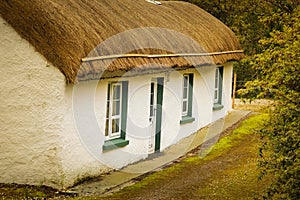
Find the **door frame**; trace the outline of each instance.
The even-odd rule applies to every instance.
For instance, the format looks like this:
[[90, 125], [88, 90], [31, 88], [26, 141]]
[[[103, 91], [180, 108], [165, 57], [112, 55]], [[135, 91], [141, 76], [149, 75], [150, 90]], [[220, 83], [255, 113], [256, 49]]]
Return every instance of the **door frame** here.
[[162, 113], [163, 99], [164, 81], [164, 77], [157, 77], [157, 88], [156, 107], [156, 111], [155, 116], [156, 114], [155, 121], [155, 143], [154, 152], [158, 152], [160, 151], [161, 141], [161, 136], [162, 118]]

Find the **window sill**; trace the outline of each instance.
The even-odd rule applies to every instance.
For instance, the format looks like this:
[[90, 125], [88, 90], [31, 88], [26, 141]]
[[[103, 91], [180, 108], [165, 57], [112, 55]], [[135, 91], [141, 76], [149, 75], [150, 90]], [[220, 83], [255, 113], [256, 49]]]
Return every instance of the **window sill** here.
[[190, 116], [186, 116], [182, 117], [182, 119], [180, 120], [180, 124], [184, 124], [189, 123], [195, 121], [195, 118]]
[[103, 150], [105, 151], [115, 149], [122, 147], [123, 147], [129, 144], [129, 141], [121, 138], [116, 138], [118, 139], [113, 139], [105, 141], [103, 146], [102, 147]]
[[218, 110], [224, 109], [223, 108], [224, 106], [220, 104], [216, 103], [213, 105], [213, 111]]

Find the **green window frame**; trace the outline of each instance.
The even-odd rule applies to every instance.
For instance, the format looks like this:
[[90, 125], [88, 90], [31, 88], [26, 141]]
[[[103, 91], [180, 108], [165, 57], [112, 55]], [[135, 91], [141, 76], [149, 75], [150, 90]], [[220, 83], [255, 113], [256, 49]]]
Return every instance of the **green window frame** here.
[[194, 74], [192, 73], [189, 74], [185, 74], [183, 75], [182, 92], [182, 106], [181, 108], [182, 118], [180, 121], [181, 124], [192, 122], [196, 119], [192, 117], [193, 96], [193, 90]]
[[214, 97], [213, 101], [214, 105], [213, 106], [213, 110], [218, 110], [223, 108], [222, 100], [223, 88], [223, 66], [219, 66], [221, 67], [217, 67], [215, 71], [215, 75], [214, 92]]
[[106, 112], [105, 135], [106, 140], [103, 146], [103, 150], [109, 150], [125, 146], [129, 144], [129, 142], [126, 138], [127, 115], [128, 99], [128, 81], [120, 81], [118, 82], [114, 82], [108, 83], [107, 91]]

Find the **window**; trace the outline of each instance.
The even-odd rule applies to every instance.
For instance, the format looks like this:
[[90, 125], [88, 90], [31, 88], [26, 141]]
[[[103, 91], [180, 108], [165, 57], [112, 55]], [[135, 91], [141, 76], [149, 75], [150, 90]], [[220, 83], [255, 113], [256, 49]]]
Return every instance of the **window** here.
[[106, 113], [105, 134], [107, 141], [105, 141], [103, 148], [105, 150], [112, 149], [118, 147], [126, 146], [129, 142], [125, 140], [126, 132], [126, 121], [127, 115], [128, 83], [126, 80], [121, 82], [117, 82], [109, 83], [107, 90]]
[[213, 109], [216, 110], [223, 108], [222, 103], [222, 95], [223, 79], [223, 67], [217, 67], [215, 73], [215, 77], [214, 94], [214, 105]]
[[185, 123], [194, 121], [194, 119], [192, 116], [192, 108], [193, 90], [193, 74], [184, 74], [183, 77], [182, 96], [182, 121], [181, 119], [180, 123]]
[[189, 102], [188, 101], [189, 97], [188, 99], [189, 87], [189, 75], [184, 75], [183, 78], [183, 91], [182, 106], [182, 115], [184, 116], [188, 115], [188, 107], [189, 105], [188, 106]]
[[155, 82], [153, 81], [151, 82], [150, 93], [150, 114], [149, 119], [150, 123], [154, 118], [155, 112], [155, 105], [156, 101], [155, 88], [156, 90], [155, 86]]
[[121, 100], [122, 87], [121, 83], [110, 83], [109, 86], [107, 96], [107, 102], [106, 125], [105, 136], [108, 136], [108, 138], [113, 138], [120, 137], [121, 133], [120, 129], [121, 121], [121, 107], [122, 109]]

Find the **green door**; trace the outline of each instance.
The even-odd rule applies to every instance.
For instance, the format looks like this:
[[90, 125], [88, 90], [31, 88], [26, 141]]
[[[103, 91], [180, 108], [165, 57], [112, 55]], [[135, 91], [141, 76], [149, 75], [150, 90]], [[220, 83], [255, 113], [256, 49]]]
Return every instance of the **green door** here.
[[155, 134], [155, 152], [159, 152], [160, 151], [161, 137], [161, 132], [162, 116], [162, 112], [163, 94], [163, 89], [164, 79], [163, 77], [159, 77], [158, 79], [157, 77], [157, 89], [156, 108], [155, 115], [156, 113]]
[[159, 77], [161, 78], [152, 78], [150, 86], [150, 114], [149, 119], [150, 125], [149, 129], [150, 133], [148, 151], [149, 154], [160, 151], [161, 135], [161, 131], [162, 111], [163, 91], [163, 84], [164, 78]]

